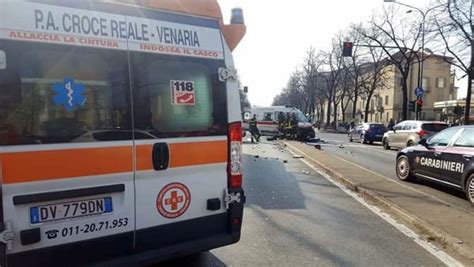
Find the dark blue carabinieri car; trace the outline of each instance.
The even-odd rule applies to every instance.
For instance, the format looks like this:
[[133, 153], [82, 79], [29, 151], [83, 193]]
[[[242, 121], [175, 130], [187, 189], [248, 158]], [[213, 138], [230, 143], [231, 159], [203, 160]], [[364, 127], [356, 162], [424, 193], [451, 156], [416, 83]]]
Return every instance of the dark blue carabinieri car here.
[[434, 135], [427, 139], [420, 140], [419, 145], [405, 148], [398, 153], [396, 163], [396, 175], [400, 180], [407, 181], [416, 177], [426, 179], [464, 191], [469, 202], [474, 206], [474, 126], [459, 126], [446, 129]]

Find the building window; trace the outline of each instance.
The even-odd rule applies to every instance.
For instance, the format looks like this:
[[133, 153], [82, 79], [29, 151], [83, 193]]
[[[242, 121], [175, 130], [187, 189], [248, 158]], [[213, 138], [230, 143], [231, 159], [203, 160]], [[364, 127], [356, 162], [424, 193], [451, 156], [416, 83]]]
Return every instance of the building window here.
[[385, 105], [389, 105], [389, 96], [385, 96]]
[[389, 112], [387, 112], [386, 115], [386, 122], [390, 121], [389, 120]]
[[445, 87], [446, 79], [444, 77], [440, 77], [438, 78], [437, 79], [437, 88], [443, 88]]
[[423, 78], [422, 83], [422, 88], [426, 90], [429, 90], [430, 84], [430, 79], [428, 78]]

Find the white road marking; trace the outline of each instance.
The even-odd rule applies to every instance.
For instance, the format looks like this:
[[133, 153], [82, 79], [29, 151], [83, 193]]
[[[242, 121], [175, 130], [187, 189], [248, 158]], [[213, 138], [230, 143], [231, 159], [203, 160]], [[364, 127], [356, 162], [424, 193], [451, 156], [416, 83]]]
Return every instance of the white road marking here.
[[[366, 202], [365, 199], [355, 193], [345, 186], [332, 179], [331, 176], [320, 170], [304, 159], [299, 159], [309, 167], [346, 193], [385, 221], [394, 227], [406, 236], [422, 247], [424, 249], [448, 266], [456, 267], [457, 266], [465, 266], [452, 257], [432, 244], [422, 238], [412, 230], [406, 226], [402, 224], [397, 222], [394, 218], [377, 207]], [[287, 151], [289, 151], [292, 155], [296, 155], [291, 149]]]
[[[332, 154], [331, 156], [335, 157], [339, 160], [357, 167], [362, 169], [386, 180], [397, 184], [409, 190], [413, 191], [440, 202], [447, 206], [452, 207], [452, 204], [449, 203], [437, 197], [424, 192], [417, 189], [404, 184], [403, 183], [399, 181], [385, 176], [372, 170], [347, 160]], [[307, 156], [308, 155], [299, 149], [293, 146], [288, 144], [288, 146], [302, 154]]]

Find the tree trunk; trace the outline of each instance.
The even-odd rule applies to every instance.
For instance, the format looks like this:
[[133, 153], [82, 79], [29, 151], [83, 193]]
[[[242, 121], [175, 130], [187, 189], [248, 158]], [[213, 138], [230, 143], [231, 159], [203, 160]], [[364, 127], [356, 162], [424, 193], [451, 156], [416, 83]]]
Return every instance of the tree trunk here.
[[[358, 90], [357, 85], [356, 85], [354, 89], [355, 90], [354, 93], [354, 98], [352, 110], [352, 119], [355, 119], [356, 117], [357, 108], [358, 96]], [[356, 83], [357, 84], [357, 80]]]
[[365, 105], [365, 111], [364, 122], [368, 122], [369, 111], [370, 107], [370, 102], [371, 98], [372, 97], [368, 96], [367, 101]]
[[329, 127], [331, 122], [330, 120], [331, 112], [331, 108], [332, 100], [331, 102], [332, 97], [331, 96], [328, 100], [328, 105], [326, 111], [327, 111], [326, 114], [326, 122], [325, 129], [327, 129], [328, 125]]
[[404, 83], [403, 81], [402, 90], [402, 102], [403, 100], [402, 106], [403, 110], [402, 115], [402, 120], [407, 120], [408, 118], [408, 89], [407, 80], [408, 76], [407, 75], [403, 75]]
[[467, 92], [465, 109], [464, 120], [465, 125], [469, 125], [470, 123], [470, 107], [471, 103], [472, 87], [472, 83], [474, 76], [474, 74], [472, 70], [473, 69], [471, 65], [471, 69], [468, 75], [468, 81]]
[[345, 107], [344, 104], [344, 98], [342, 98], [341, 101], [342, 117], [342, 121], [346, 121], [346, 115], [347, 107], [349, 107], [350, 98], [349, 100], [348, 98]]
[[321, 103], [320, 108], [320, 114], [319, 121], [320, 123], [324, 122], [324, 115], [325, 115], [324, 111], [324, 107]]
[[307, 114], [308, 113], [310, 98], [308, 98], [304, 100], [304, 109], [300, 109], [303, 110], [304, 114]]
[[355, 96], [354, 98], [352, 110], [352, 118], [355, 119], [356, 117], [357, 112], [357, 108], [358, 96]]
[[[345, 112], [347, 108], [347, 102], [345, 107], [344, 105], [344, 98], [342, 98], [341, 101], [341, 105], [342, 117], [342, 121], [345, 122]], [[349, 101], [350, 100], [346, 101], [349, 102]]]

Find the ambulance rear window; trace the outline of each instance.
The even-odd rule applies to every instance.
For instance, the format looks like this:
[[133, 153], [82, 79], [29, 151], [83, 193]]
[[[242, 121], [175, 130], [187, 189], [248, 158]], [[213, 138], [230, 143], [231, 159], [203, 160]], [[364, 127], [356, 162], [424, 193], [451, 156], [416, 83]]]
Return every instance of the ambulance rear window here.
[[126, 102], [130, 95], [126, 52], [113, 50], [84, 48], [68, 46], [58, 46], [47, 44], [1, 41], [0, 47], [11, 59], [6, 69], [0, 71], [0, 145], [16, 145], [58, 143], [79, 142], [97, 142], [93, 135], [99, 130], [114, 130], [101, 136], [100, 141], [126, 140], [131, 139], [131, 104]]
[[172, 137], [218, 135], [226, 134], [227, 116], [227, 111], [225, 87], [225, 83], [219, 81], [218, 76], [219, 61], [138, 53], [132, 53], [132, 89], [134, 97], [134, 113], [135, 129], [148, 131], [155, 136], [163, 138]]

